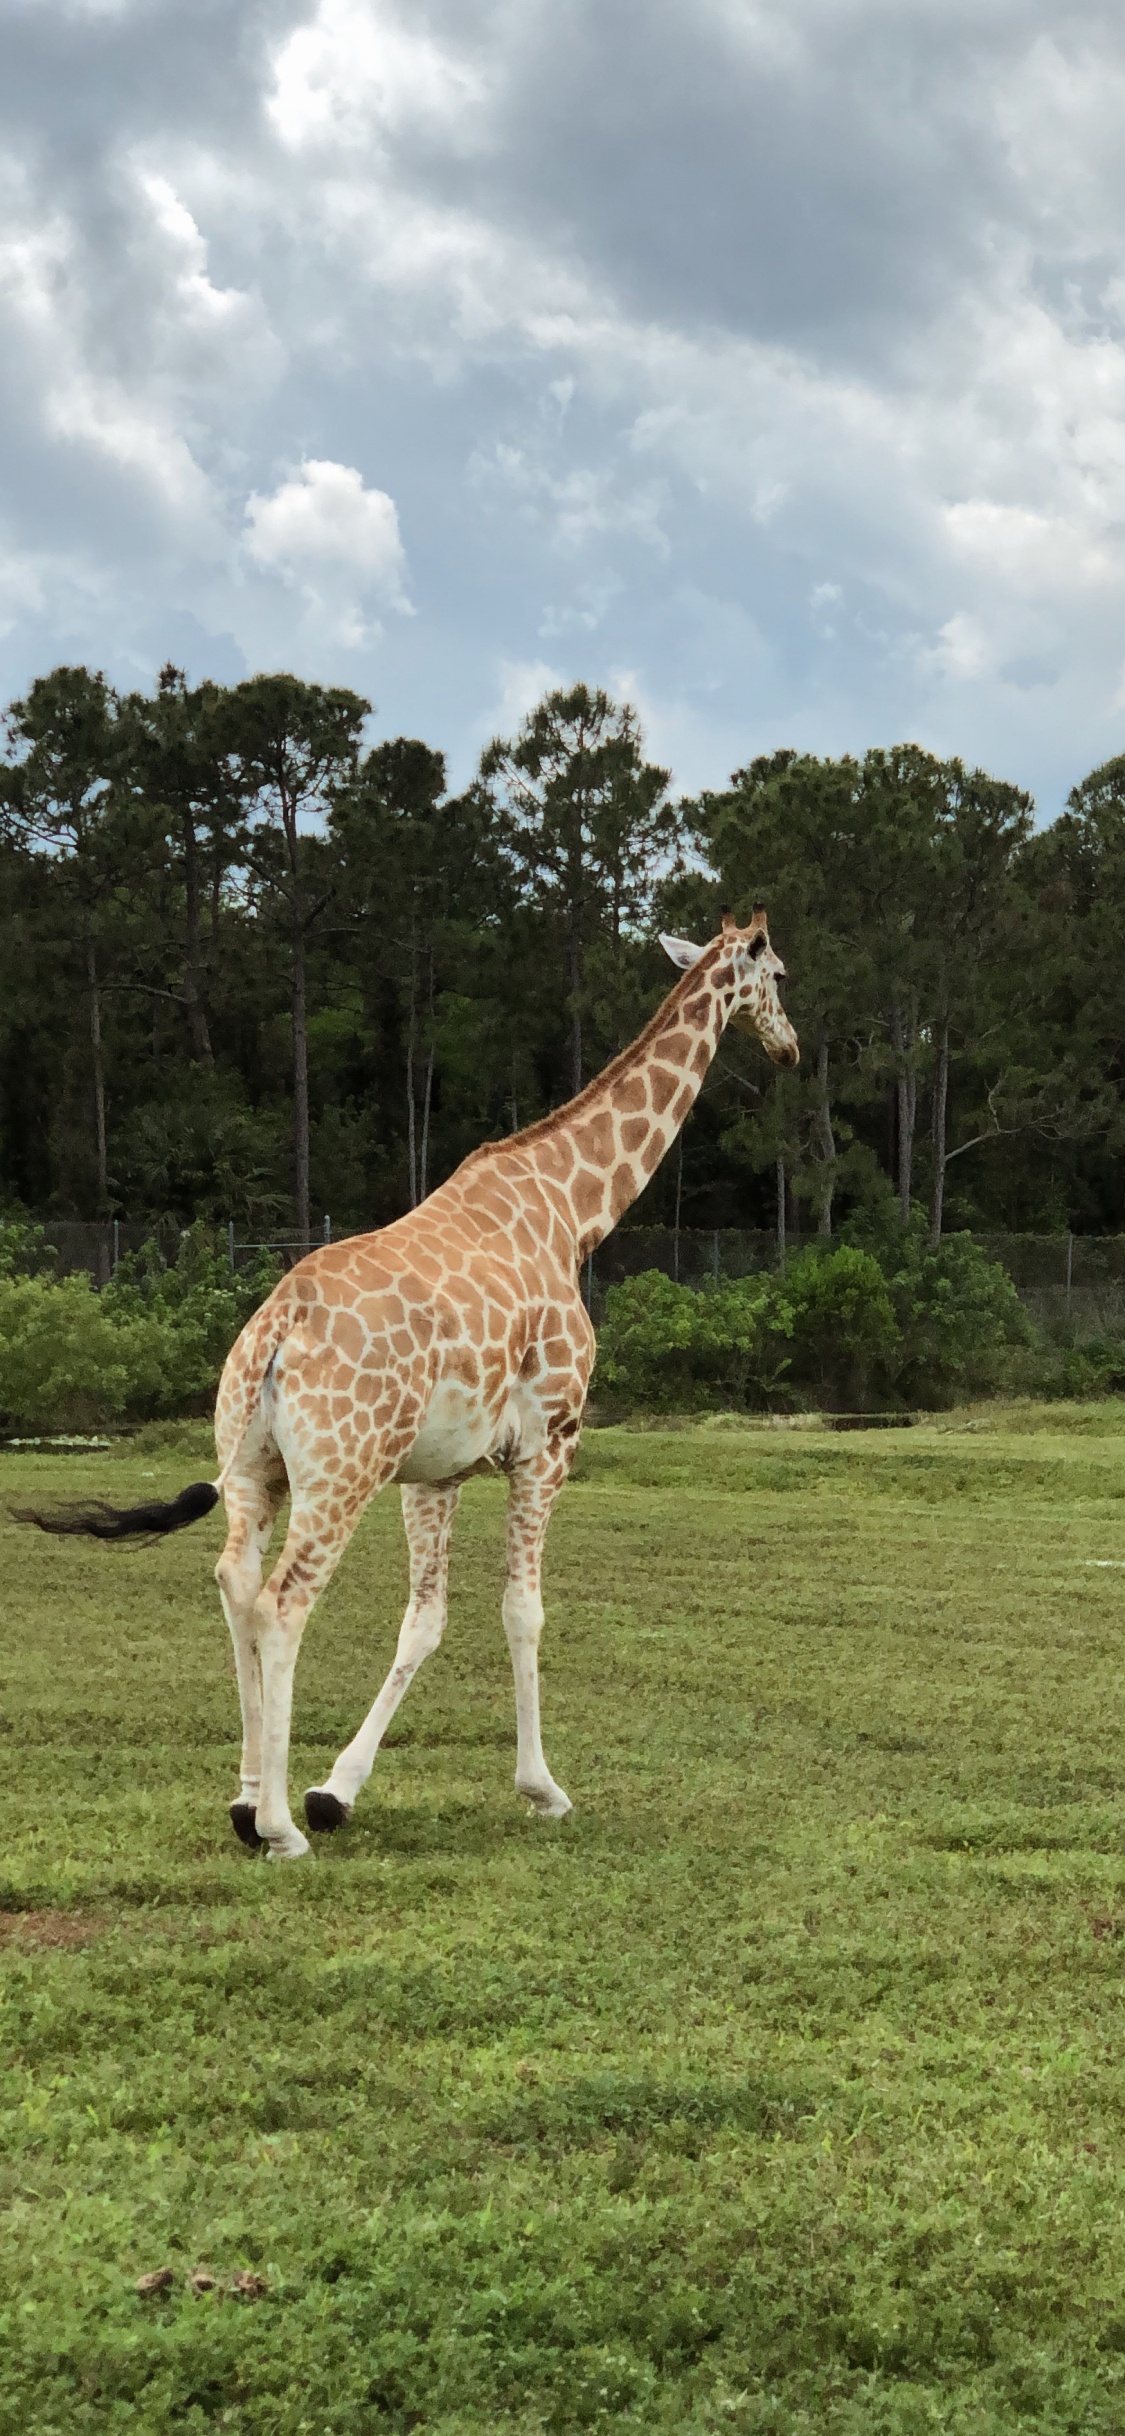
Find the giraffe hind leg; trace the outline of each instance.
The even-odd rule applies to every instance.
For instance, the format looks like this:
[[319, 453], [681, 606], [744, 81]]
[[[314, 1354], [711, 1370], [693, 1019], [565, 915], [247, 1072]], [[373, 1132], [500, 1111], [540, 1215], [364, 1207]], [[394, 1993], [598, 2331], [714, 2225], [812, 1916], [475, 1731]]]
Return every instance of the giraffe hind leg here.
[[274, 1449], [262, 1447], [225, 1485], [229, 1535], [215, 1571], [221, 1599], [231, 1636], [242, 1719], [242, 1745], [239, 1795], [230, 1806], [231, 1825], [238, 1839], [250, 1849], [259, 1849], [263, 1841], [256, 1829], [256, 1811], [261, 1771], [262, 1684], [254, 1609], [261, 1586], [263, 1556], [288, 1485], [284, 1469]]
[[255, 1606], [262, 1685], [261, 1787], [254, 1822], [256, 1834], [269, 1846], [267, 1859], [277, 1861], [299, 1858], [310, 1850], [306, 1837], [296, 1827], [289, 1809], [287, 1781], [294, 1670], [305, 1625], [317, 1597], [327, 1584], [359, 1520], [369, 1492], [358, 1490], [324, 1502], [295, 1494], [285, 1546]]

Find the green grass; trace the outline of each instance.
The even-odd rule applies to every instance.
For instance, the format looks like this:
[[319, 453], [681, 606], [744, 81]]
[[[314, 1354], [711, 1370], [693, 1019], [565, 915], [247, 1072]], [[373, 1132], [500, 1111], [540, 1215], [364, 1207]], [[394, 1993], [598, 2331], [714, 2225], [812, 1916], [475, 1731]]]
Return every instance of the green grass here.
[[[411, 1693], [351, 1828], [306, 1864], [268, 1870], [229, 1838], [238, 1712], [211, 1575], [218, 1521], [146, 1552], [47, 1541], [5, 1527], [0, 1598], [0, 1977], [0, 2429], [26, 2436], [148, 2429], [275, 2436], [609, 2429], [862, 2436], [1125, 2430], [1125, 1409], [1019, 1409], [896, 1433], [723, 1429], [590, 1433], [550, 1538], [543, 1695], [548, 1758], [577, 1805], [561, 1829], [526, 1818], [511, 1788], [515, 1736], [499, 1606], [504, 1498], [498, 1484], [472, 1483], [458, 1520], [449, 1640]], [[293, 1785], [316, 1780], [366, 1708], [392, 1648], [406, 1577], [396, 1499], [376, 1505], [309, 1629], [297, 1680]], [[161, 1433], [106, 1456], [5, 1456], [0, 1493], [165, 1495], [199, 1473], [202, 1438]], [[168, 2264], [176, 2279], [164, 2297], [139, 2299], [137, 2276]], [[243, 2268], [267, 2279], [256, 2303], [223, 2288]], [[220, 2282], [196, 2297], [186, 2277], [205, 2262]]]

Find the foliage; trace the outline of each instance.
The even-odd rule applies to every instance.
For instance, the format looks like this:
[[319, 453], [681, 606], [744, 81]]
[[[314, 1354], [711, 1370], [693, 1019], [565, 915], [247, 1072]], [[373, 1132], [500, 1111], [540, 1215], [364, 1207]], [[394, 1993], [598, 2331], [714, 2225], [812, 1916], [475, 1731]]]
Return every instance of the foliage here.
[[901, 1341], [883, 1272], [870, 1254], [850, 1245], [828, 1252], [807, 1251], [789, 1264], [783, 1277], [775, 1281], [774, 1326], [791, 1348], [791, 1377], [831, 1409], [856, 1412], [865, 1409], [873, 1387], [876, 1391], [901, 1358]]
[[609, 1289], [599, 1340], [596, 1394], [617, 1406], [671, 1410], [798, 1403], [851, 1412], [898, 1402], [935, 1407], [997, 1384], [1007, 1349], [1030, 1345], [1032, 1332], [1009, 1277], [966, 1238], [952, 1238], [932, 1252], [920, 1223], [903, 1234], [893, 1224], [880, 1240], [807, 1251], [789, 1262], [783, 1275], [764, 1273], [700, 1290], [679, 1285], [653, 1270]]
[[8, 713], [0, 782], [0, 1197], [61, 1215], [223, 1221], [304, 1238], [311, 1210], [330, 1209], [338, 1230], [387, 1222], [423, 1195], [481, 1141], [545, 1115], [637, 1031], [669, 986], [658, 929], [713, 936], [721, 904], [767, 900], [804, 1054], [799, 1072], [772, 1071], [756, 1046], [728, 1032], [679, 1147], [646, 1189], [641, 1220], [711, 1226], [771, 1224], [781, 1188], [790, 1231], [835, 1230], [894, 1196], [902, 1225], [923, 1205], [935, 1240], [946, 1228], [1116, 1229], [1124, 1201], [1125, 760], [1112, 760], [1073, 788], [1062, 818], [1032, 834], [1029, 799], [1003, 780], [907, 742], [835, 761], [783, 750], [754, 759], [695, 802], [673, 805], [632, 708], [583, 683], [549, 693], [511, 738], [493, 742], [463, 793], [449, 793], [442, 755], [422, 739], [390, 736], [365, 749], [363, 698], [283, 673], [193, 686], [169, 664], [151, 692], [119, 696], [95, 670], [60, 667], [37, 679]]
[[85, 1273], [55, 1281], [44, 1277], [0, 1276], [0, 1424], [9, 1431], [82, 1429], [159, 1409], [163, 1383], [160, 1330], [146, 1319], [116, 1325], [107, 1314]]
[[0, 1277], [52, 1275], [57, 1255], [53, 1248], [46, 1243], [43, 1226], [16, 1213], [0, 1217]]
[[1000, 1264], [988, 1258], [965, 1233], [946, 1237], [936, 1248], [930, 1246], [920, 1225], [914, 1225], [888, 1250], [888, 1289], [902, 1339], [896, 1385], [905, 1402], [925, 1405], [950, 1403], [974, 1393], [987, 1393], [1001, 1377], [1005, 1350], [1030, 1346], [1034, 1333], [1010, 1277]]
[[760, 1403], [777, 1382], [786, 1365], [774, 1346], [772, 1281], [764, 1275], [731, 1283], [715, 1291], [696, 1292], [653, 1269], [609, 1289], [599, 1334], [595, 1393], [600, 1402], [607, 1396], [617, 1405], [686, 1411], [712, 1404]]
[[[561, 1830], [528, 1825], [512, 1789], [513, 1697], [498, 1615], [504, 1487], [470, 1483], [458, 1514], [451, 1634], [416, 1682], [350, 1827], [294, 1870], [265, 1869], [230, 1838], [224, 1807], [237, 1780], [237, 1703], [212, 1579], [221, 1519], [134, 1554], [6, 1530], [0, 1921], [0, 2097], [6, 2204], [0, 2215], [0, 2423], [44, 2435], [216, 2428], [232, 2436], [529, 2435], [531, 2430], [746, 2436], [1118, 2436], [1125, 2399], [1125, 2117], [1119, 2022], [1125, 1879], [1119, 1815], [1120, 1574], [1089, 1561], [1121, 1554], [1122, 1407], [1060, 1427], [1058, 1414], [842, 1438], [817, 1429], [590, 1433], [551, 1530], [544, 1719], [548, 1756], [578, 1805]], [[303, 1643], [296, 1682], [297, 1783], [321, 1779], [391, 1658], [406, 1585], [397, 1498], [378, 1499]], [[209, 1460], [202, 1430], [193, 1451], [4, 1461], [14, 1499], [169, 1497]], [[240, 2305], [226, 2286], [247, 2268], [266, 2280], [261, 2301]], [[135, 2280], [166, 2265], [173, 2285], [145, 2302]]]
[[243, 1324], [276, 1279], [276, 1266], [264, 1257], [250, 1273], [232, 1277], [223, 1254], [204, 1227], [196, 1227], [184, 1240], [176, 1265], [167, 1266], [154, 1242], [122, 1263], [118, 1275], [98, 1296], [85, 1274], [60, 1279], [3, 1268], [5, 1228], [0, 1231], [0, 1423], [9, 1432], [65, 1430], [204, 1411], [211, 1401], [225, 1356]]

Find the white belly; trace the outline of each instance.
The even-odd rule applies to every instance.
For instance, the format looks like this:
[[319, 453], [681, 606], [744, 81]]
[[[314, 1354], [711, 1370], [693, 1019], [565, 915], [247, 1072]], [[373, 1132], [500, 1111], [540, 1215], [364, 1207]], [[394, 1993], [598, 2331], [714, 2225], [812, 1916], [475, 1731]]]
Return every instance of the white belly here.
[[450, 1480], [474, 1466], [504, 1442], [505, 1432], [468, 1391], [455, 1382], [444, 1382], [436, 1388], [417, 1439], [395, 1476], [398, 1482], [431, 1484]]
[[544, 1417], [534, 1390], [516, 1380], [498, 1416], [482, 1409], [477, 1398], [456, 1382], [442, 1382], [434, 1392], [418, 1437], [394, 1477], [400, 1483], [435, 1484], [448, 1482], [493, 1459], [502, 1468], [518, 1457], [539, 1453], [546, 1440]]

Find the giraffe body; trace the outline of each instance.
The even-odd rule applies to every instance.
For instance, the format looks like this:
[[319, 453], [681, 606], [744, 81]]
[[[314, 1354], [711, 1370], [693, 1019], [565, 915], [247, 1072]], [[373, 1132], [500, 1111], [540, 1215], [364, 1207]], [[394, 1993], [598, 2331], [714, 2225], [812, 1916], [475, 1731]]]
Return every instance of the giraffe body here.
[[[312, 1252], [281, 1283], [232, 1348], [220, 1385], [215, 1427], [230, 1533], [216, 1573], [233, 1641], [243, 1716], [242, 1785], [231, 1815], [238, 1832], [280, 1860], [309, 1850], [288, 1809], [287, 1768], [293, 1672], [304, 1624], [371, 1496], [390, 1482], [400, 1483], [412, 1583], [394, 1664], [369, 1714], [324, 1784], [305, 1796], [309, 1824], [329, 1828], [346, 1820], [400, 1698], [444, 1631], [449, 1541], [462, 1480], [479, 1470], [497, 1469], [509, 1478], [508, 1565], [502, 1612], [514, 1670], [517, 1716], [517, 1786], [544, 1816], [561, 1816], [571, 1804], [548, 1770], [540, 1741], [537, 1654], [542, 1622], [541, 1557], [551, 1510], [577, 1449], [595, 1342], [578, 1286], [579, 1266], [643, 1187], [687, 1116], [728, 1019], [745, 1021], [779, 1062], [796, 1064], [797, 1044], [777, 997], [778, 964], [759, 913], [745, 931], [730, 922], [708, 948], [664, 942], [686, 973], [637, 1040], [570, 1104], [523, 1133], [474, 1153], [424, 1204], [382, 1231]], [[285, 1546], [263, 1587], [263, 1555], [286, 1489], [292, 1501]]]

